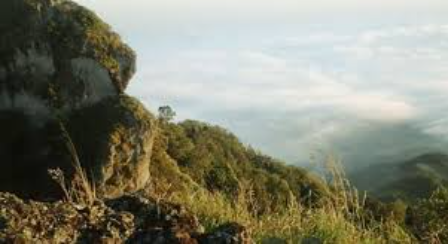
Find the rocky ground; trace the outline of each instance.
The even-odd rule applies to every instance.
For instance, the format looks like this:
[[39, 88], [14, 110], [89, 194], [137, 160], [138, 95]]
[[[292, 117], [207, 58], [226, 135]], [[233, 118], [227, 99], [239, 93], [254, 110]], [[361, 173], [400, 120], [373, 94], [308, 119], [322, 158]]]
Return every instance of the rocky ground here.
[[193, 244], [197, 243], [212, 244], [252, 243], [247, 229], [237, 224], [228, 224], [209, 232], [205, 232], [198, 219], [181, 206], [156, 201], [155, 199], [144, 198], [136, 195], [126, 195], [115, 199], [103, 201], [96, 200], [90, 207], [62, 201], [51, 203], [47, 203], [22, 200], [12, 194], [0, 193], [0, 243], [161, 243], [178, 243]]

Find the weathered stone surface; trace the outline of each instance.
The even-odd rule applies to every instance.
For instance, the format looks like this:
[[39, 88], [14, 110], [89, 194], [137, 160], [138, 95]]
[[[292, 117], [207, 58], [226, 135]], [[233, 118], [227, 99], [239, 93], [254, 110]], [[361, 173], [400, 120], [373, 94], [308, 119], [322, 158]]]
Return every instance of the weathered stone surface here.
[[65, 202], [48, 203], [32, 202], [27, 203], [13, 195], [0, 193], [0, 243], [119, 243], [138, 244], [142, 243], [167, 244], [186, 244], [209, 243], [248, 244], [253, 242], [249, 238], [243, 237], [247, 232], [244, 227], [234, 224], [229, 224], [212, 233], [204, 233], [196, 217], [180, 206], [161, 202], [133, 195], [128, 195], [104, 202], [98, 201], [91, 206], [82, 206]]
[[135, 70], [135, 54], [120, 38], [108, 25], [103, 22], [92, 12], [69, 0], [1, 0], [0, 7], [0, 93], [4, 97], [0, 101], [0, 107], [14, 108], [17, 95], [25, 95], [43, 103], [48, 103], [55, 99], [59, 102], [55, 105], [67, 109], [95, 102], [105, 97], [115, 95], [124, 91]]
[[146, 110], [142, 104], [135, 99], [125, 95], [107, 99], [95, 105], [79, 110], [69, 117], [68, 129], [80, 160], [88, 175], [93, 175], [92, 180], [96, 183], [98, 192], [102, 195], [108, 197], [116, 197], [126, 192], [133, 192], [144, 187], [149, 178], [149, 167], [156, 124], [154, 117]]

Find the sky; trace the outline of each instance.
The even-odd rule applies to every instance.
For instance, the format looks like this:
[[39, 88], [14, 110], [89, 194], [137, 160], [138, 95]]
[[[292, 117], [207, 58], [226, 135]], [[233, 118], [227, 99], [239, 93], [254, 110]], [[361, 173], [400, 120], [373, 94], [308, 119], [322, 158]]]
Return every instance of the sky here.
[[139, 98], [154, 112], [162, 105], [170, 105], [177, 113], [177, 120], [196, 119], [223, 126], [238, 135], [243, 142], [290, 163], [302, 165], [309, 163], [311, 156], [322, 151], [334, 153], [353, 168], [369, 163], [400, 160], [430, 151], [448, 151], [448, 44], [448, 1], [443, 0], [198, 0], [76, 0], [81, 4], [91, 8], [107, 21], [138, 54], [138, 70], [128, 89], [128, 93]]

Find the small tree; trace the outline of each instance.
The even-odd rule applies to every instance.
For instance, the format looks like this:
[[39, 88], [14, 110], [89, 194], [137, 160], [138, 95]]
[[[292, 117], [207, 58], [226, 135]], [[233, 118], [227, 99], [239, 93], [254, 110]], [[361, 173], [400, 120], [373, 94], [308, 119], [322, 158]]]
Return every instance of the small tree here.
[[158, 111], [159, 115], [158, 115], [160, 120], [167, 122], [173, 120], [176, 115], [175, 111], [169, 106], [167, 105], [165, 106], [163, 106], [159, 107]]

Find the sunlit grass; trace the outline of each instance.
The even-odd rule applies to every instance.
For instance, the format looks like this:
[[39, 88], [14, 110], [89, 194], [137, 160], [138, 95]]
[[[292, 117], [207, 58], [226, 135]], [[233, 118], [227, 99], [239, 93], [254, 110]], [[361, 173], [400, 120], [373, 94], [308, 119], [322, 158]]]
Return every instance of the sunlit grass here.
[[266, 243], [270, 240], [279, 239], [291, 243], [300, 243], [305, 240], [318, 240], [324, 243], [413, 243], [411, 236], [398, 224], [391, 220], [366, 223], [363, 216], [364, 206], [363, 199], [349, 183], [335, 158], [327, 158], [327, 168], [330, 176], [328, 183], [332, 189], [332, 193], [322, 206], [315, 208], [306, 207], [293, 202], [281, 212], [272, 212], [258, 215], [248, 206], [254, 206], [250, 188], [243, 187], [237, 199], [233, 200], [220, 193], [212, 193], [202, 190], [187, 193], [179, 192], [169, 196], [169, 200], [185, 205], [191, 211], [198, 216], [201, 222], [208, 231], [222, 224], [229, 222], [238, 222], [248, 227], [257, 243]]

